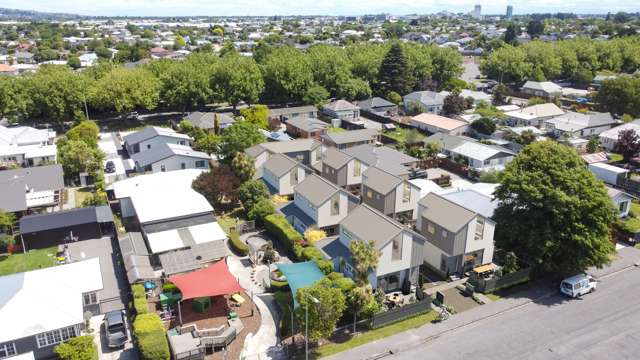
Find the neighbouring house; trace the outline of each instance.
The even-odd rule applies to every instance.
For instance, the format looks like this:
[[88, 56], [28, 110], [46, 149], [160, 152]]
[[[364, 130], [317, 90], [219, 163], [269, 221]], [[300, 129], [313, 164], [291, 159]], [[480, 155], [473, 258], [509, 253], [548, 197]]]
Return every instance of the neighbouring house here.
[[18, 75], [19, 72], [18, 69], [8, 64], [6, 64], [2, 63], [1, 65], [0, 63], [0, 76], [13, 76]]
[[297, 117], [287, 121], [286, 126], [287, 132], [291, 135], [296, 138], [312, 138], [320, 141], [321, 136], [326, 134], [330, 125], [316, 118], [307, 118]]
[[426, 113], [421, 113], [421, 114], [414, 116], [409, 119], [409, 124], [414, 127], [428, 132], [432, 134], [439, 133], [444, 133], [454, 135], [463, 135], [468, 129], [468, 123], [463, 121], [450, 118], [434, 114]]
[[619, 218], [623, 218], [629, 215], [631, 208], [631, 204], [635, 197], [621, 190], [606, 186], [608, 195], [611, 199], [615, 209], [616, 209]]
[[597, 136], [601, 133], [617, 125], [618, 121], [613, 118], [610, 113], [589, 113], [585, 114], [574, 112], [569, 112], [561, 116], [550, 119], [545, 121], [545, 127], [547, 131], [557, 137], [578, 138], [589, 138], [593, 136]]
[[601, 132], [598, 136], [600, 141], [600, 145], [605, 149], [610, 152], [616, 151], [617, 149], [618, 135], [623, 131], [632, 130], [636, 132], [636, 134], [640, 135], [640, 120], [635, 120], [635, 121], [617, 126], [605, 131]]
[[269, 109], [269, 118], [278, 120], [282, 123], [286, 123], [288, 120], [298, 118], [317, 118], [317, 108], [314, 106], [300, 106], [298, 107], [293, 107], [281, 108]]
[[80, 61], [80, 66], [84, 68], [93, 66], [98, 62], [98, 58], [97, 54], [93, 53], [86, 53], [84, 54], [83, 54], [78, 57]]
[[62, 208], [62, 195], [64, 188], [63, 170], [61, 165], [56, 164], [27, 168], [23, 168], [0, 171], [0, 209], [22, 215], [27, 213], [49, 208]]
[[593, 163], [588, 165], [589, 170], [599, 179], [605, 183], [611, 185], [617, 186], [622, 180], [628, 176], [629, 171], [630, 170], [615, 166], [605, 163]]
[[333, 147], [327, 147], [322, 156], [322, 167], [321, 174], [324, 178], [353, 193], [359, 193], [362, 180], [362, 173], [367, 169], [367, 165], [358, 159], [339, 150]]
[[495, 208], [495, 201], [490, 197], [471, 190], [452, 193], [452, 197], [431, 192], [419, 201], [416, 229], [426, 238], [423, 255], [424, 263], [441, 275], [462, 274], [479, 265], [491, 263], [493, 259], [494, 245], [493, 241], [495, 222], [490, 219]]
[[165, 57], [170, 55], [171, 53], [170, 51], [162, 47], [153, 47], [155, 48], [151, 48], [150, 51], [152, 59], [156, 59]]
[[9, 275], [0, 277], [0, 317], [4, 326], [0, 326], [0, 355], [4, 358], [18, 357], [35, 360], [56, 358], [53, 348], [58, 344], [80, 335], [84, 328], [84, 315], [87, 310], [93, 315], [100, 314], [95, 305], [99, 300], [99, 293], [104, 287], [100, 261], [97, 257], [82, 261]]
[[529, 95], [549, 99], [562, 96], [562, 87], [552, 82], [546, 81], [545, 82], [527, 81], [521, 88], [522, 92]]
[[293, 195], [295, 186], [304, 180], [308, 172], [313, 172], [313, 170], [307, 168], [302, 164], [283, 154], [274, 154], [262, 165], [262, 179], [266, 184], [272, 194], [276, 194], [282, 196], [289, 196]]
[[228, 255], [228, 250], [225, 243], [227, 236], [214, 217], [213, 209], [204, 196], [192, 189], [192, 183], [204, 170], [187, 169], [160, 173], [156, 173], [137, 176], [113, 183], [108, 189], [114, 199], [118, 199], [123, 223], [138, 228], [144, 239], [155, 271], [161, 269], [167, 275], [194, 270]]
[[131, 158], [135, 165], [135, 171], [140, 173], [149, 172], [161, 172], [185, 169], [208, 169], [211, 161], [211, 156], [206, 153], [194, 150], [189, 146], [170, 143], [160, 143], [145, 151], [134, 153]]
[[224, 113], [206, 112], [200, 112], [196, 111], [191, 113], [183, 119], [196, 127], [202, 129], [209, 132], [213, 132], [215, 129], [215, 118], [217, 117], [218, 124], [220, 131], [234, 124], [235, 120], [231, 114]]
[[[458, 95], [464, 99], [471, 98], [473, 102], [473, 106], [476, 106], [482, 102], [489, 104], [493, 103], [492, 102], [492, 95], [481, 91], [475, 91], [467, 89], [462, 89]], [[451, 94], [452, 92], [444, 91], [439, 92], [445, 97]]]
[[379, 97], [373, 97], [366, 100], [360, 101], [356, 103], [360, 108], [362, 112], [373, 114], [379, 116], [386, 117], [390, 117], [398, 115], [398, 106], [395, 104], [383, 98]]
[[26, 167], [33, 166], [37, 166], [49, 163], [55, 163], [57, 160], [57, 148], [54, 142], [56, 132], [49, 129], [37, 129], [26, 126], [21, 126], [7, 127], [0, 125], [0, 166], [20, 165]]
[[360, 108], [357, 106], [345, 100], [337, 100], [329, 103], [322, 107], [322, 113], [331, 118], [335, 118], [348, 121], [352, 121], [357, 120], [360, 116]]
[[444, 100], [445, 96], [440, 93], [432, 91], [417, 91], [406, 95], [403, 98], [403, 102], [405, 111], [410, 111], [413, 103], [417, 103], [423, 108], [425, 112], [433, 114], [439, 114], [442, 110], [444, 104]]
[[122, 137], [124, 147], [131, 156], [134, 154], [146, 151], [159, 146], [161, 144], [174, 144], [186, 146], [190, 145], [191, 139], [188, 135], [179, 133], [170, 128], [156, 127], [146, 127], [142, 129], [128, 134]]
[[363, 172], [362, 181], [362, 202], [372, 207], [386, 215], [396, 219], [403, 219], [405, 222], [415, 220], [417, 204], [420, 194], [420, 188], [411, 183], [407, 180], [388, 173], [381, 169], [374, 166], [368, 168]]
[[420, 160], [389, 147], [385, 146], [375, 146], [368, 144], [353, 147], [343, 150], [344, 153], [357, 159], [367, 167], [375, 166], [393, 175], [403, 178], [408, 178], [411, 170], [417, 168]]
[[115, 234], [114, 219], [110, 207], [106, 205], [94, 207], [94, 206], [61, 211], [52, 213], [48, 213], [29, 215], [23, 217], [19, 220], [20, 238], [24, 251], [43, 248], [91, 239], [101, 238], [105, 236], [111, 236]]
[[347, 215], [349, 211], [359, 203], [359, 199], [351, 195], [343, 189], [329, 181], [315, 174], [310, 174], [294, 188], [294, 200], [278, 208], [278, 212], [284, 215], [297, 231], [303, 233], [307, 228], [316, 227], [326, 231], [328, 235], [335, 234], [337, 230], [337, 226], [342, 219]]
[[435, 142], [439, 144], [441, 148], [440, 152], [450, 160], [456, 162], [463, 162], [478, 171], [502, 170], [508, 162], [512, 161], [516, 154], [512, 151], [500, 146], [482, 144], [470, 138], [450, 135], [442, 133], [438, 133], [427, 138], [424, 142]]
[[282, 130], [272, 131], [268, 131], [263, 129], [259, 129], [262, 134], [264, 135], [267, 140], [268, 141], [270, 142], [279, 141], [277, 142], [290, 141], [294, 139], [286, 133], [286, 132]]
[[268, 142], [259, 144], [245, 150], [245, 153], [254, 159], [254, 164], [257, 170], [274, 154], [283, 154], [288, 156], [307, 166], [313, 167], [320, 162], [322, 155], [321, 143], [314, 139], [296, 139], [296, 140], [277, 142]]
[[541, 104], [530, 106], [515, 110], [505, 112], [507, 119], [507, 123], [511, 126], [528, 126], [541, 127], [545, 121], [555, 117], [564, 115], [564, 111], [556, 105], [552, 103], [548, 103], [544, 104]]
[[350, 250], [351, 241], [373, 241], [380, 254], [377, 269], [369, 273], [369, 281], [374, 288], [379, 288], [386, 292], [400, 289], [406, 280], [415, 285], [418, 281], [420, 264], [422, 264], [425, 240], [422, 236], [366, 204], [362, 204], [352, 210], [340, 223], [338, 237], [323, 239], [315, 244], [324, 254], [326, 258], [333, 261], [335, 270], [341, 272], [350, 277], [355, 277], [355, 267]]
[[327, 147], [335, 147], [341, 150], [360, 145], [367, 144], [375, 144], [379, 137], [379, 132], [374, 129], [361, 129], [357, 130], [334, 133], [328, 133], [322, 136], [321, 139], [322, 143]]
[[13, 57], [18, 64], [36, 64], [35, 55], [32, 53], [24, 51], [16, 51], [13, 56]]

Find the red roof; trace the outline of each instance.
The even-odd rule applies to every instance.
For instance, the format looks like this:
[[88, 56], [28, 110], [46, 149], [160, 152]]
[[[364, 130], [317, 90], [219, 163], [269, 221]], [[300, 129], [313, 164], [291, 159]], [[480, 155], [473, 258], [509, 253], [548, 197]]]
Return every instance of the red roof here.
[[13, 67], [5, 64], [0, 64], [0, 72], [14, 72], [17, 70]]
[[221, 260], [202, 269], [193, 272], [180, 275], [176, 275], [169, 278], [169, 281], [178, 287], [182, 294], [182, 299], [185, 300], [194, 298], [224, 295], [244, 291], [235, 277], [230, 273], [225, 260]]
[[169, 51], [161, 47], [153, 47], [155, 48], [151, 48], [150, 51], [152, 53], [164, 53]]

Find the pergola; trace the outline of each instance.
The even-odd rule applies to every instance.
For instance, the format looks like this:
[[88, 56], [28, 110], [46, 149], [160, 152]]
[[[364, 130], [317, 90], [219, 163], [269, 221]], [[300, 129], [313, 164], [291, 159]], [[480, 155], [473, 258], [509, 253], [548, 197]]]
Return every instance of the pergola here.
[[181, 291], [182, 298], [178, 303], [178, 311], [180, 323], [182, 325], [181, 306], [181, 302], [185, 300], [202, 297], [210, 297], [230, 294], [238, 292], [244, 291], [235, 277], [230, 272], [224, 259], [199, 270], [184, 274], [172, 276], [167, 279]]

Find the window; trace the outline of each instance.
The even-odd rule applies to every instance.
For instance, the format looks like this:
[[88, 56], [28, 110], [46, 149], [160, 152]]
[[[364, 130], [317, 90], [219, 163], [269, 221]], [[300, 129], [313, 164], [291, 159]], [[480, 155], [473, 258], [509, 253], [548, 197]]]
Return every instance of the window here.
[[78, 330], [75, 325], [67, 328], [59, 329], [55, 330], [44, 333], [38, 334], [36, 337], [37, 343], [39, 348], [55, 345], [61, 342], [69, 339], [78, 335]]
[[373, 194], [371, 190], [367, 190], [367, 198], [372, 199], [373, 195]]
[[166, 170], [166, 169], [165, 165], [161, 165], [161, 172], [165, 172]]
[[186, 164], [185, 163], [181, 163], [181, 169], [186, 169]]
[[628, 202], [626, 201], [619, 203], [619, 212], [621, 213], [625, 213], [627, 210]]
[[410, 185], [408, 182], [404, 182], [403, 185], [403, 203], [405, 203], [410, 202], [411, 198], [411, 190]]
[[151, 149], [151, 144], [147, 144], [147, 149]]
[[321, 149], [317, 149], [315, 152], [315, 157], [316, 161], [320, 161], [322, 157], [322, 154], [320, 150]]
[[296, 167], [291, 171], [290, 175], [290, 179], [291, 185], [297, 185], [298, 183], [299, 178], [298, 177], [298, 168]]
[[198, 168], [202, 168], [205, 167], [205, 160], [198, 160], [195, 162], [195, 166]]
[[97, 294], [94, 292], [90, 293], [87, 293], [83, 295], [83, 301], [85, 306], [90, 305], [96, 304], [98, 303]]
[[434, 233], [435, 235], [435, 226], [434, 228], [433, 224], [429, 223], [427, 225], [427, 231], [428, 233], [433, 235]]
[[4, 344], [0, 344], [0, 359], [8, 358], [8, 357], [16, 355], [16, 351], [15, 344], [13, 343], [6, 343]]
[[401, 234], [397, 236], [393, 239], [392, 246], [392, 260], [401, 260], [402, 258], [402, 232]]
[[475, 232], [475, 240], [482, 240], [483, 238], [484, 226], [485, 222], [484, 218], [480, 217], [477, 217]]
[[339, 201], [340, 199], [340, 193], [337, 193], [332, 197], [331, 202], [331, 214], [332, 216], [339, 215], [340, 211]]
[[446, 272], [447, 270], [447, 258], [444, 254], [440, 256], [442, 257], [441, 258], [440, 269], [442, 272]]
[[353, 176], [355, 176], [357, 177], [361, 175], [361, 164], [359, 160], [354, 160], [354, 167]]
[[302, 154], [300, 154], [296, 156], [297, 161], [302, 162], [304, 159], [304, 155]]
[[177, 144], [181, 145], [185, 145], [185, 141], [183, 140], [181, 140], [177, 142], [179, 143]]

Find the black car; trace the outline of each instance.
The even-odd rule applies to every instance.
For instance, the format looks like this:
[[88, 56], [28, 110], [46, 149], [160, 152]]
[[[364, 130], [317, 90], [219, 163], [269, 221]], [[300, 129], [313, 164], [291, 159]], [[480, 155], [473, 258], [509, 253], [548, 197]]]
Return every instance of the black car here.
[[112, 173], [116, 171], [116, 169], [115, 165], [113, 161], [107, 161], [105, 165], [105, 172], [108, 173]]
[[112, 311], [105, 314], [104, 321], [104, 326], [106, 334], [107, 342], [108, 347], [112, 348], [124, 346], [128, 339], [125, 323], [124, 312], [122, 311]]

